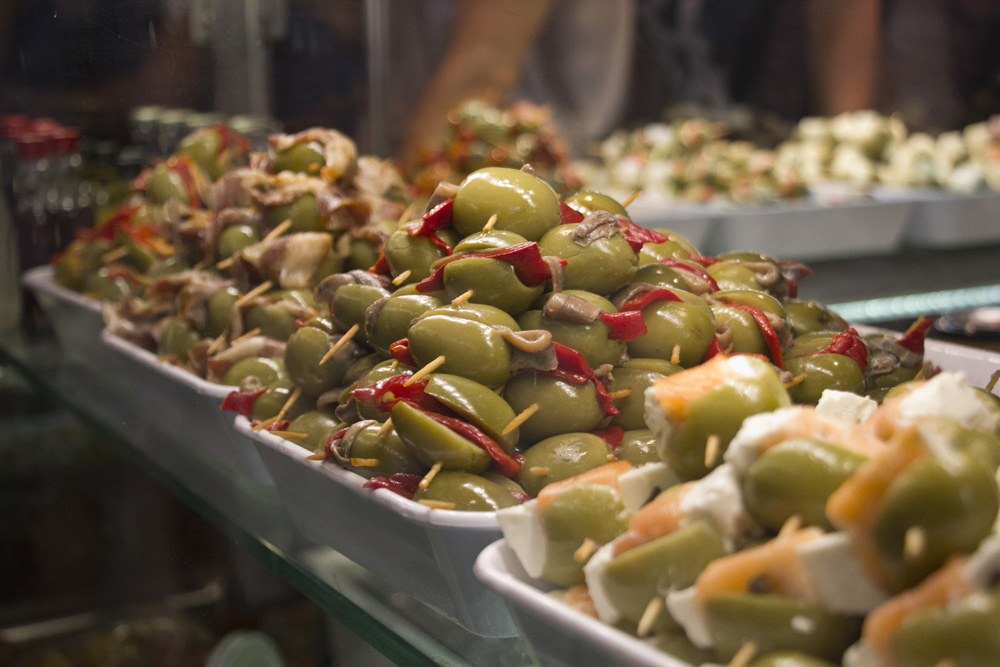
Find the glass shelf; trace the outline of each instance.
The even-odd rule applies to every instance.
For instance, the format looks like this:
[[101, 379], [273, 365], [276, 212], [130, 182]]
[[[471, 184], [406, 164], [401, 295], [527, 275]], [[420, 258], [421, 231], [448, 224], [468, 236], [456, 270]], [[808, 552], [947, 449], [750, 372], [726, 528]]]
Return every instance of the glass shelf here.
[[57, 400], [93, 431], [103, 436], [123, 456], [159, 482], [241, 548], [245, 548], [279, 576], [397, 665], [504, 666], [533, 664], [529, 649], [520, 637], [496, 638], [479, 636], [396, 589], [332, 549], [314, 543], [297, 531], [272, 487], [246, 484], [243, 479], [190, 454], [183, 442], [159, 442], [184, 458], [175, 462], [185, 471], [182, 480], [146, 455], [138, 439], [150, 436], [142, 414], [156, 406], [145, 405], [113, 376], [65, 353], [51, 335], [29, 335], [21, 329], [0, 334], [0, 362], [23, 375], [34, 387]]

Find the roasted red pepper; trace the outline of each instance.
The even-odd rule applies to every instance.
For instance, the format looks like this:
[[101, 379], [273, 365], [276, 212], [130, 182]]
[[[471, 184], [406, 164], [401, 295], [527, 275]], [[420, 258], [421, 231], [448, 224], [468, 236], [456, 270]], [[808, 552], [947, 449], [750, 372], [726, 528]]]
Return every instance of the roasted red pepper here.
[[475, 426], [461, 419], [440, 413], [421, 409], [425, 415], [474, 443], [485, 451], [494, 462], [497, 472], [512, 479], [520, 472], [524, 458], [521, 454], [509, 455], [491, 438]]
[[416, 367], [417, 365], [410, 350], [408, 338], [403, 338], [391, 344], [389, 350], [392, 357], [400, 363], [412, 367]]
[[407, 385], [412, 374], [406, 373], [384, 378], [370, 385], [360, 386], [351, 391], [351, 396], [360, 403], [375, 407], [381, 411], [388, 413], [397, 402], [401, 400], [426, 410], [441, 410], [445, 409], [438, 400], [424, 392], [427, 383], [427, 379], [419, 379]]
[[574, 385], [580, 385], [590, 381], [595, 385], [597, 399], [603, 411], [610, 416], [614, 416], [619, 413], [605, 387], [603, 383], [594, 376], [594, 372], [581, 353], [574, 349], [553, 341], [552, 345], [557, 357], [557, 368], [549, 371], [537, 371], [557, 378]]
[[[453, 261], [469, 258], [483, 258], [496, 259], [509, 263], [514, 267], [517, 278], [524, 284], [528, 286], [533, 286], [551, 279], [551, 272], [543, 258], [536, 242], [526, 242], [508, 247], [480, 252], [451, 256], [441, 260], [436, 269], [429, 277], [417, 283], [416, 290], [420, 292], [432, 292], [444, 289], [444, 280], [443, 275], [445, 266]], [[568, 261], [560, 259], [564, 266]]]
[[382, 476], [374, 477], [366, 481], [363, 486], [370, 489], [386, 489], [401, 496], [411, 500], [419, 487], [421, 476], [407, 473], [396, 473], [387, 478]]
[[777, 335], [766, 314], [761, 310], [752, 306], [744, 304], [723, 304], [724, 306], [734, 308], [751, 314], [761, 331], [765, 339], [773, 364], [784, 371], [783, 357], [780, 342]]
[[226, 395], [220, 407], [222, 410], [235, 412], [249, 419], [252, 417], [253, 408], [258, 398], [268, 389], [266, 387], [257, 391], [251, 392], [247, 392], [233, 391]]
[[616, 450], [620, 445], [623, 440], [624, 435], [624, 431], [621, 427], [610, 425], [607, 428], [591, 431], [591, 433], [603, 439], [611, 446], [612, 450]]
[[608, 335], [609, 339], [621, 342], [627, 342], [639, 338], [648, 332], [640, 310], [627, 310], [614, 313], [602, 312], [598, 318], [612, 329]]
[[867, 368], [868, 349], [865, 343], [856, 330], [852, 327], [842, 332], [836, 334], [828, 347], [813, 354], [831, 353], [840, 354], [848, 357], [855, 361], [863, 371]]
[[567, 204], [564, 201], [560, 200], [560, 224], [576, 224], [583, 221], [585, 217], [584, 215]]
[[933, 324], [933, 319], [924, 317], [920, 317], [914, 322], [897, 342], [901, 346], [916, 354], [923, 355], [926, 336]]

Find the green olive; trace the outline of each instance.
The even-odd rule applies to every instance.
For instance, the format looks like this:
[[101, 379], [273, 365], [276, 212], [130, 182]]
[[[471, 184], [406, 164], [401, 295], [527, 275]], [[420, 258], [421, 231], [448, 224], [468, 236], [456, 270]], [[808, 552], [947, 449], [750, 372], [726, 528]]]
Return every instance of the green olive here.
[[816, 603], [769, 594], [746, 594], [728, 593], [715, 596], [705, 602], [705, 613], [715, 652], [722, 662], [729, 661], [747, 643], [752, 641], [762, 654], [782, 650], [795, 650], [839, 665], [845, 649], [859, 637], [860, 621], [854, 617], [837, 615], [824, 610]]
[[175, 355], [183, 361], [188, 359], [187, 353], [189, 348], [200, 340], [201, 336], [191, 324], [179, 317], [171, 317], [160, 331], [158, 343], [158, 354], [162, 356], [170, 356]]
[[493, 511], [518, 504], [517, 500], [502, 486], [479, 475], [458, 471], [443, 471], [435, 475], [426, 489], [419, 489], [414, 495], [414, 500], [431, 500], [455, 504], [455, 510], [472, 511]]
[[154, 204], [163, 204], [171, 200], [176, 200], [184, 204], [190, 204], [187, 187], [184, 180], [178, 172], [173, 169], [166, 163], [162, 163], [155, 166], [147, 183], [145, 194], [147, 200]]
[[[263, 420], [274, 417], [282, 410], [293, 394], [295, 387], [287, 378], [282, 377], [267, 386], [265, 392], [255, 401], [252, 414], [253, 419]], [[313, 408], [312, 402], [300, 396], [287, 410], [285, 414], [286, 419], [292, 420]]]
[[[407, 337], [411, 324], [420, 316], [441, 306], [441, 300], [431, 295], [411, 294], [402, 294], [397, 291], [384, 301], [376, 301], [370, 307], [378, 311], [371, 320], [372, 327], [365, 327], [369, 344], [382, 354], [388, 355], [390, 346], [397, 341]], [[372, 315], [366, 311], [366, 319]]]
[[[400, 438], [394, 428], [382, 433], [382, 424], [374, 423], [360, 430], [355, 436], [350, 449], [350, 458], [364, 460], [366, 465], [351, 465], [347, 468], [366, 478], [381, 476], [388, 477], [397, 473], [423, 475], [428, 468], [417, 459], [410, 447]], [[367, 465], [371, 461], [376, 461], [375, 465]]]
[[679, 273], [671, 268], [659, 263], [643, 263], [644, 246], [639, 255], [640, 264], [630, 283], [644, 283], [664, 288], [685, 290], [689, 289], [687, 283]]
[[[386, 360], [377, 364], [357, 383], [358, 387], [363, 387], [372, 385], [386, 378], [407, 373], [412, 374], [413, 369], [397, 363], [392, 360]], [[388, 419], [388, 414], [380, 410], [374, 406], [362, 404], [359, 407], [360, 416], [364, 419], [369, 419], [384, 422]]]
[[522, 235], [513, 232], [493, 229], [488, 231], [479, 231], [469, 235], [458, 241], [454, 247], [454, 254], [474, 253], [507, 248], [528, 242]]
[[440, 356], [446, 357], [439, 371], [462, 376], [490, 387], [499, 387], [510, 377], [510, 366], [511, 354], [509, 345], [502, 335], [487, 324], [464, 316], [459, 310], [437, 309], [422, 316], [409, 328], [408, 336], [411, 353], [418, 366], [423, 366]]
[[[658, 360], [669, 367], [655, 370], [648, 370], [648, 364], [644, 364], [642, 360], [633, 359], [613, 371], [613, 382], [612, 389], [616, 392], [628, 390], [628, 395], [624, 397], [615, 399], [614, 404], [620, 413], [612, 418], [611, 424], [627, 430], [632, 429], [644, 429], [646, 426], [644, 414], [645, 406], [644, 392], [657, 379], [682, 370], [681, 366], [676, 366], [666, 361]], [[659, 371], [669, 370], [665, 373]]]
[[285, 350], [284, 359], [287, 374], [293, 383], [309, 395], [317, 396], [340, 385], [347, 369], [356, 359], [350, 344], [344, 346], [332, 357], [321, 364], [320, 362], [331, 348], [334, 341], [325, 331], [309, 326], [304, 326], [295, 331], [287, 341]]
[[[522, 330], [546, 330], [550, 332], [554, 341], [578, 351], [592, 368], [597, 368], [605, 364], [617, 365], [625, 350], [625, 344], [608, 338], [611, 331], [610, 327], [600, 320], [590, 323], [581, 323], [547, 316], [540, 310], [530, 310], [521, 315], [518, 322]], [[613, 313], [617, 311], [610, 301], [594, 293], [578, 290], [564, 290], [564, 294], [580, 298], [604, 312]]]
[[273, 169], [276, 174], [282, 171], [291, 171], [317, 176], [326, 162], [324, 146], [315, 140], [296, 144], [284, 150], [277, 152], [273, 160]]
[[237, 150], [231, 142], [228, 146], [223, 144], [223, 138], [219, 130], [215, 127], [205, 127], [190, 133], [181, 140], [175, 154], [186, 156], [196, 163], [206, 174], [213, 181], [217, 180], [226, 172], [243, 165], [246, 160], [245, 151]]
[[330, 437], [346, 426], [329, 411], [313, 409], [301, 413], [292, 419], [287, 430], [292, 433], [300, 433], [306, 435], [306, 439], [295, 439], [291, 441], [310, 451], [319, 451], [323, 449]]
[[512, 231], [522, 236], [529, 241], [538, 241], [546, 232], [560, 223], [560, 206], [557, 196], [550, 186], [540, 179], [524, 171], [500, 167], [492, 167], [475, 171], [464, 180], [454, 198], [452, 225], [463, 236], [468, 236], [482, 230], [492, 216], [498, 216], [493, 229]]
[[651, 303], [642, 309], [643, 317], [648, 332], [643, 336], [627, 343], [628, 353], [634, 357], [648, 357], [671, 360], [676, 345], [679, 352], [678, 364], [686, 369], [696, 365], [702, 361], [715, 335], [715, 328], [711, 317], [700, 308], [689, 303], [663, 300]]
[[599, 427], [606, 417], [598, 401], [595, 386], [591, 381], [576, 385], [546, 374], [523, 371], [516, 374], [508, 381], [503, 394], [509, 405], [519, 414], [535, 404], [539, 406], [536, 412], [520, 426], [520, 439], [526, 443], [537, 442], [551, 436], [572, 432], [587, 432]]
[[477, 427], [499, 444], [509, 453], [513, 451], [518, 439], [518, 432], [516, 428], [505, 434], [504, 431], [517, 415], [506, 401], [488, 387], [482, 384], [461, 376], [443, 373], [433, 373], [428, 376], [424, 392], [437, 399], [458, 416]]
[[600, 545], [607, 543], [627, 530], [629, 515], [617, 491], [606, 486], [587, 484], [580, 484], [567, 489], [553, 498], [541, 513], [544, 532], [547, 538], [545, 562], [542, 571], [542, 579], [556, 586], [567, 587], [584, 582], [583, 565], [574, 555], [587, 538]]
[[[669, 534], [628, 550], [609, 561], [601, 577], [605, 594], [627, 622], [637, 626], [652, 598], [659, 596], [665, 597], [669, 592], [692, 586], [699, 575], [709, 563], [727, 553], [721, 534], [704, 520], [697, 520]], [[668, 613], [662, 613], [653, 629], [657, 631], [676, 629], [677, 625]]]
[[783, 355], [786, 360], [797, 357], [816, 353], [824, 350], [829, 347], [837, 333], [829, 331], [817, 331], [800, 335], [795, 337], [788, 348]]
[[484, 449], [405, 402], [400, 400], [392, 407], [391, 414], [393, 425], [398, 435], [409, 448], [415, 458], [425, 466], [430, 467], [437, 463], [441, 464], [443, 470], [459, 470], [472, 473], [482, 473], [488, 468], [492, 460]]
[[296, 330], [297, 318], [293, 313], [277, 304], [271, 304], [265, 305], [255, 304], [246, 311], [245, 318], [245, 324], [248, 329], [260, 329], [260, 335], [280, 341], [287, 341]]
[[311, 193], [306, 193], [299, 196], [290, 202], [271, 207], [266, 210], [264, 219], [268, 227], [275, 228], [286, 220], [292, 221], [288, 232], [316, 232], [324, 230], [318, 211], [316, 196]]
[[228, 258], [244, 248], [260, 242], [260, 237], [256, 230], [249, 225], [233, 225], [226, 228], [219, 234], [218, 243], [218, 255], [220, 259]]
[[221, 380], [221, 384], [235, 386], [239, 386], [248, 378], [252, 377], [257, 379], [261, 385], [268, 386], [280, 380], [285, 378], [284, 362], [279, 358], [257, 357], [248, 357], [237, 361], [225, 371]]
[[530, 496], [537, 496], [540, 490], [549, 484], [569, 478], [608, 463], [611, 456], [611, 449], [604, 439], [589, 433], [563, 433], [545, 439], [530, 447], [524, 454], [525, 458], [523, 467], [517, 479]]
[[585, 216], [599, 210], [607, 211], [615, 215], [631, 219], [625, 207], [611, 196], [599, 192], [589, 191], [580, 191], [565, 199], [565, 203], [571, 208]]
[[669, 259], [674, 259], [683, 261], [691, 259], [692, 253], [684, 245], [673, 240], [668, 240], [663, 242], [649, 243], [644, 244], [640, 250], [638, 256], [640, 265], [655, 265], [659, 262]]
[[733, 260], [717, 262], [706, 267], [706, 271], [716, 282], [721, 290], [751, 290], [767, 292], [767, 288], [762, 285], [756, 272], [742, 262]]
[[410, 234], [407, 229], [400, 229], [389, 236], [383, 247], [385, 257], [393, 276], [397, 277], [407, 271], [411, 272], [400, 284], [404, 285], [418, 282], [430, 276], [432, 264], [447, 256], [447, 252], [427, 236]]
[[827, 499], [864, 461], [865, 457], [834, 445], [812, 440], [798, 439], [786, 441], [765, 451], [748, 469], [743, 480], [744, 501], [750, 514], [765, 528], [777, 532], [792, 515], [799, 515], [805, 525], [819, 526], [829, 531], [833, 530], [825, 511]]
[[659, 462], [660, 458], [656, 448], [655, 437], [651, 431], [647, 429], [625, 430], [621, 443], [615, 450], [615, 455], [621, 460], [627, 461], [635, 467], [639, 467], [647, 463]]
[[647, 640], [660, 651], [677, 660], [681, 660], [690, 665], [701, 665], [714, 662], [715, 656], [710, 650], [698, 648], [683, 631], [669, 632], [660, 633]]
[[835, 664], [810, 655], [795, 651], [775, 651], [759, 657], [751, 662], [749, 667], [837, 667]]
[[768, 315], [771, 320], [784, 320], [786, 316], [785, 308], [778, 299], [764, 292], [750, 289], [734, 289], [732, 290], [720, 290], [711, 294], [712, 300], [726, 304], [750, 306], [759, 310]]
[[112, 276], [107, 269], [102, 269], [86, 278], [83, 294], [91, 295], [103, 301], [116, 302], [131, 295], [131, 287], [128, 281], [122, 276]]
[[115, 236], [116, 243], [127, 251], [126, 258], [139, 272], [144, 273], [148, 271], [157, 258], [148, 245], [137, 240], [132, 236], [120, 230]]
[[[775, 384], [771, 379], [741, 377], [731, 379], [695, 397], [690, 401], [686, 418], [677, 424], [665, 450], [661, 453], [664, 459], [682, 479], [699, 479], [722, 463], [723, 454], [745, 418], [751, 415], [774, 410], [787, 404], [788, 399], [779, 381]], [[718, 439], [718, 453], [709, 465], [705, 464], [707, 442], [713, 437]]]
[[367, 336], [365, 332], [365, 316], [367, 308], [380, 299], [390, 296], [390, 290], [375, 285], [355, 284], [350, 284], [339, 287], [333, 296], [331, 303], [331, 316], [336, 327], [342, 331], [346, 331], [355, 325], [359, 326], [360, 341], [367, 341]]
[[758, 323], [752, 314], [725, 304], [712, 305], [713, 319], [727, 325], [732, 338], [732, 347], [726, 347], [728, 353], [749, 353], [770, 356], [767, 339]]
[[897, 667], [931, 667], [950, 664], [965, 667], [990, 667], [996, 664], [1000, 649], [1000, 639], [996, 631], [1000, 618], [1000, 594], [994, 589], [986, 592], [976, 593], [943, 607], [931, 607], [915, 611], [902, 622], [892, 640], [892, 651]]
[[865, 383], [863, 371], [853, 359], [843, 355], [832, 353], [817, 354], [797, 357], [785, 360], [785, 369], [794, 376], [803, 376], [803, 381], [793, 385], [788, 390], [793, 402], [805, 404], [817, 404], [823, 392], [827, 389], [831, 389], [861, 394], [865, 394]]
[[[992, 473], [988, 467], [968, 456], [957, 454], [947, 459], [921, 459], [910, 465], [890, 485], [875, 511], [872, 533], [884, 567], [895, 590], [913, 585], [943, 564], [947, 558], [957, 553], [971, 553], [991, 530], [1000, 507], [1000, 493]], [[920, 553], [911, 553], [906, 550], [907, 534], [912, 529], [922, 530], [924, 547]]]
[[178, 255], [173, 256], [157, 260], [152, 264], [147, 272], [147, 277], [154, 279], [158, 279], [170, 275], [176, 274], [184, 271], [190, 269], [190, 266], [184, 258]]
[[344, 374], [343, 383], [351, 385], [358, 382], [370, 373], [376, 366], [384, 361], [384, 357], [376, 352], [359, 358], [348, 367]]
[[790, 300], [783, 303], [786, 313], [787, 323], [793, 335], [798, 336], [806, 333], [820, 331], [841, 331], [847, 328], [847, 322], [818, 302], [806, 300]]
[[628, 284], [636, 272], [638, 261], [636, 254], [620, 232], [595, 239], [586, 246], [574, 240], [574, 235], [580, 224], [564, 224], [551, 229], [537, 242], [543, 255], [560, 257], [568, 262], [563, 268], [564, 288], [583, 290], [603, 295], [609, 294]]
[[445, 266], [443, 275], [445, 290], [449, 298], [453, 299], [471, 290], [470, 302], [491, 305], [515, 316], [527, 310], [543, 292], [545, 284], [541, 283], [531, 286], [526, 285], [519, 280], [513, 265], [502, 260], [479, 257], [472, 257], [453, 261]]
[[228, 327], [233, 306], [240, 297], [240, 293], [237, 288], [231, 286], [215, 291], [209, 298], [207, 304], [205, 330], [206, 335], [214, 338], [222, 334]]

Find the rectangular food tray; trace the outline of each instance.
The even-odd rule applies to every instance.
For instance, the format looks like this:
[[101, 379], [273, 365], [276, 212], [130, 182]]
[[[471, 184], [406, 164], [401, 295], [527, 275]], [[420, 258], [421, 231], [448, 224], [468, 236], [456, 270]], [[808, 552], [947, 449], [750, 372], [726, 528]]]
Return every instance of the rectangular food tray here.
[[264, 431], [254, 431], [245, 417], [236, 417], [235, 429], [249, 445], [255, 446], [268, 470], [289, 513], [298, 529], [317, 543], [331, 547], [405, 593], [451, 618], [467, 629], [482, 636], [503, 637], [516, 635], [516, 630], [503, 599], [481, 584], [473, 575], [473, 564], [480, 551], [502, 535], [494, 512], [465, 512], [430, 508], [383, 489], [364, 489], [365, 478], [335, 465], [306, 459], [311, 452], [294, 443]]
[[99, 365], [106, 354], [97, 339], [104, 326], [100, 302], [82, 295], [58, 284], [54, 278], [54, 268], [48, 264], [30, 269], [21, 275], [22, 284], [31, 291], [52, 327], [57, 339], [67, 355], [90, 364]]
[[[191, 454], [205, 459], [207, 464], [243, 478], [250, 484], [272, 486], [271, 477], [254, 448], [237, 436], [232, 426], [233, 413], [221, 410], [222, 401], [235, 388], [209, 382], [173, 365], [160, 360], [152, 353], [103, 329], [99, 336], [109, 362], [132, 391], [142, 397], [144, 405], [148, 406], [148, 418], [154, 422], [157, 428], [173, 435], [190, 446]], [[173, 472], [174, 462], [166, 458], [168, 452], [149, 452], [154, 459], [167, 464]]]
[[930, 189], [900, 189], [880, 188], [873, 195], [882, 201], [910, 200], [913, 204], [913, 212], [904, 230], [903, 243], [910, 246], [940, 248], [969, 246], [979, 244], [1000, 242], [1000, 192], [993, 191], [964, 195]]
[[[598, 667], [611, 664], [621, 667], [693, 667], [687, 663], [660, 651], [646, 642], [575, 610], [550, 595], [553, 588], [544, 582], [530, 578], [525, 572], [505, 540], [501, 539], [487, 546], [476, 560], [474, 570], [477, 579], [507, 600], [518, 628], [528, 642], [539, 664], [570, 667]], [[985, 386], [993, 372], [1000, 368], [1000, 354], [929, 339], [926, 343], [925, 357], [946, 371], [963, 373], [969, 383], [975, 386]], [[862, 334], [876, 330], [858, 327]]]

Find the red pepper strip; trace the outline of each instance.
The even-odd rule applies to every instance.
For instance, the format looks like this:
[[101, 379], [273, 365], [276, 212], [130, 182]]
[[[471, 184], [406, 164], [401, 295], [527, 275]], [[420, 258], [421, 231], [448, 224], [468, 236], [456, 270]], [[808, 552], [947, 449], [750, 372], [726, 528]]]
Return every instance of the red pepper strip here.
[[707, 271], [700, 265], [681, 261], [673, 258], [665, 258], [658, 262], [672, 268], [677, 268], [689, 270], [708, 282], [712, 292], [719, 291], [719, 286]]
[[625, 217], [618, 216], [619, 225], [624, 237], [631, 247], [634, 252], [638, 253], [644, 244], [649, 243], [661, 243], [667, 241], [667, 237], [653, 230], [640, 227]]
[[[500, 248], [481, 252], [458, 255], [453, 255], [442, 260], [438, 267], [432, 275], [416, 284], [417, 292], [432, 292], [444, 289], [444, 282], [443, 275], [445, 266], [452, 261], [468, 258], [485, 258], [496, 259], [509, 263], [514, 267], [517, 278], [524, 284], [528, 286], [533, 286], [551, 279], [551, 271], [543, 259], [536, 242], [526, 242], [505, 248]], [[569, 263], [561, 258], [560, 262], [564, 265]]]
[[718, 354], [725, 354], [725, 353], [720, 344], [717, 336], [714, 336], [702, 360], [702, 364]]
[[519, 454], [509, 455], [491, 438], [475, 426], [461, 419], [426, 410], [414, 405], [430, 418], [479, 446], [489, 455], [494, 462], [498, 473], [513, 479], [520, 471], [523, 464], [524, 456]]
[[511, 496], [512, 496], [517, 500], [519, 504], [523, 504], [533, 499], [531, 496], [515, 489], [507, 489]]
[[619, 413], [605, 387], [594, 375], [593, 370], [581, 354], [577, 350], [553, 341], [552, 345], [556, 355], [558, 367], [551, 371], [539, 371], [574, 385], [580, 385], [590, 381], [594, 383], [597, 399], [603, 411], [610, 416], [615, 416]]
[[[265, 427], [264, 430], [271, 431], [282, 431], [287, 430], [291, 422], [287, 419], [273, 421]], [[255, 426], [263, 420], [251, 420], [251, 426]]]
[[680, 302], [684, 301], [673, 292], [664, 288], [646, 292], [625, 302], [618, 311], [620, 312], [635, 311], [639, 312], [652, 303], [660, 301], [667, 301]]
[[364, 483], [363, 487], [373, 489], [386, 489], [403, 497], [412, 500], [413, 496], [419, 487], [421, 476], [407, 473], [396, 473], [387, 478], [382, 476], [372, 477]]
[[403, 400], [415, 406], [427, 410], [442, 410], [441, 402], [424, 392], [427, 383], [426, 379], [417, 380], [407, 386], [406, 383], [412, 375], [408, 373], [388, 377], [366, 386], [360, 386], [351, 391], [351, 396], [360, 403], [378, 408], [382, 412], [390, 412], [392, 408], [398, 401]]
[[867, 347], [857, 331], [852, 327], [835, 335], [832, 340], [830, 346], [823, 350], [818, 351], [812, 354], [832, 353], [840, 354], [848, 357], [855, 361], [862, 370], [867, 369], [867, 358], [868, 354]]
[[761, 310], [752, 306], [743, 304], [722, 304], [728, 307], [734, 308], [751, 314], [759, 327], [764, 337], [773, 362], [779, 369], [784, 370], [783, 360], [780, 342], [777, 335], [770, 322], [766, 314]]
[[440, 230], [450, 225], [452, 218], [452, 212], [454, 205], [454, 198], [450, 198], [443, 201], [422, 216], [421, 222], [410, 227], [409, 233], [413, 235], [431, 235]]
[[244, 135], [222, 124], [212, 125], [212, 129], [220, 138], [220, 153], [231, 147], [235, 147], [239, 152], [244, 153], [248, 151], [250, 146], [249, 142]]
[[247, 418], [251, 418], [254, 405], [257, 400], [266, 390], [266, 387], [254, 392], [249, 392], [231, 391], [224, 399], [220, 407], [222, 410], [235, 412]]
[[924, 355], [924, 344], [926, 336], [933, 324], [933, 319], [921, 317], [913, 324], [897, 342], [898, 344], [916, 354]]
[[564, 201], [560, 200], [560, 224], [575, 224], [583, 221], [585, 217], [584, 215], [567, 204]]
[[623, 440], [624, 430], [620, 427], [611, 425], [603, 429], [591, 431], [591, 433], [603, 439], [611, 446], [612, 450], [616, 450]]
[[648, 332], [640, 310], [634, 311], [623, 311], [615, 313], [602, 312], [598, 318], [612, 329], [608, 335], [609, 339], [622, 342], [628, 342], [641, 337]]
[[416, 367], [417, 365], [410, 351], [408, 338], [403, 338], [391, 344], [389, 350], [392, 357], [400, 363], [412, 367]]
[[140, 205], [122, 205], [114, 212], [112, 216], [99, 226], [80, 237], [84, 240], [90, 242], [98, 240], [113, 240], [118, 230], [122, 229], [132, 223], [133, 219], [140, 208]]
[[182, 156], [173, 158], [168, 161], [168, 168], [178, 174], [184, 184], [188, 195], [189, 205], [193, 208], [200, 208], [202, 204], [196, 185], [192, 169], [193, 162], [188, 158]]
[[391, 269], [386, 258], [384, 248], [379, 250], [379, 256], [375, 264], [368, 269], [368, 272], [378, 275], [391, 276]]

